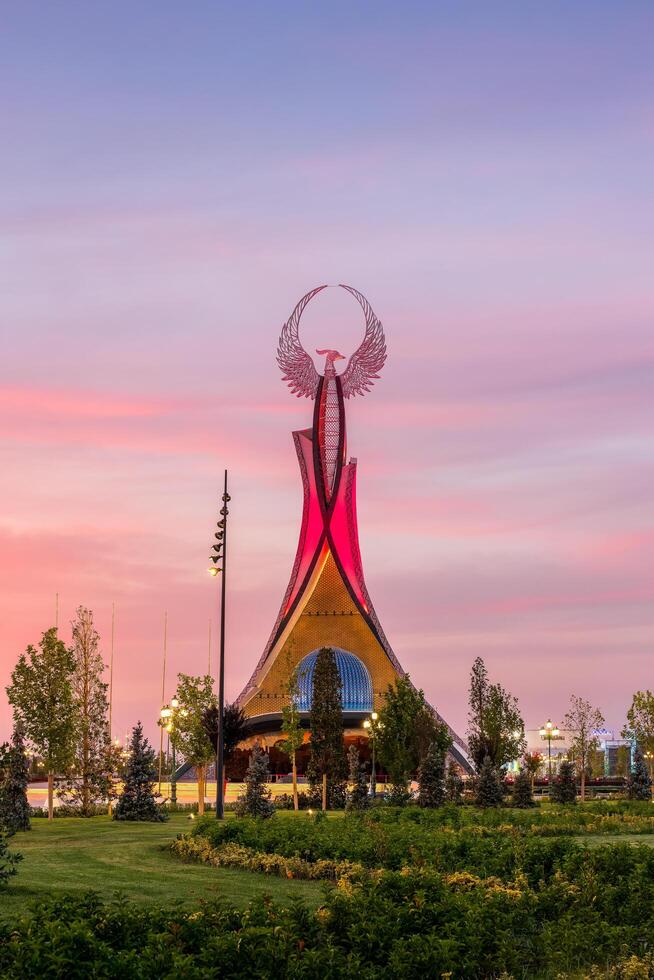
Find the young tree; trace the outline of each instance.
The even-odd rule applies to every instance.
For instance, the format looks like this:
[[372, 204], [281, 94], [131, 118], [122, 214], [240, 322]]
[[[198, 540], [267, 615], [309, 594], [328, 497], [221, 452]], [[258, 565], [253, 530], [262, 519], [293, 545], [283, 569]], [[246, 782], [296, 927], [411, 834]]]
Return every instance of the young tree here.
[[576, 804], [576, 784], [575, 767], [571, 761], [565, 760], [560, 763], [558, 774], [554, 777], [550, 791], [550, 797], [553, 802], [564, 804]]
[[424, 808], [436, 808], [442, 806], [445, 801], [445, 755], [441, 747], [436, 743], [432, 743], [422, 761], [418, 773], [419, 790], [418, 801], [420, 806]]
[[123, 790], [114, 809], [113, 818], [117, 820], [160, 822], [167, 819], [167, 815], [155, 801], [153, 789], [157, 777], [156, 754], [143, 733], [142, 723], [138, 722], [133, 728]]
[[530, 779], [530, 785], [532, 794], [533, 794], [535, 778], [541, 770], [543, 763], [543, 756], [538, 752], [526, 752], [523, 757], [522, 763], [522, 767], [527, 773]]
[[328, 784], [342, 781], [346, 775], [342, 722], [342, 703], [341, 698], [342, 684], [334, 652], [331, 648], [321, 648], [318, 653], [314, 669], [310, 721], [311, 770], [322, 780], [322, 809], [326, 811], [328, 803]]
[[23, 734], [19, 725], [14, 726], [11, 745], [3, 746], [4, 751], [0, 753], [0, 767], [2, 771], [2, 780], [0, 784], [0, 826], [12, 832], [30, 830], [30, 808], [27, 796], [27, 788], [29, 780], [29, 765], [25, 750]]
[[532, 784], [530, 775], [524, 767], [516, 775], [513, 786], [512, 799], [512, 805], [517, 808], [528, 808], [534, 806], [534, 802], [532, 792]]
[[300, 711], [298, 707], [299, 689], [299, 680], [297, 667], [290, 672], [286, 688], [288, 702], [282, 708], [282, 724], [281, 729], [285, 740], [279, 744], [279, 748], [289, 756], [292, 766], [293, 800], [295, 812], [299, 809], [297, 778], [296, 754], [304, 742], [304, 731], [301, 725]]
[[477, 658], [474, 662], [471, 673], [469, 696], [468, 746], [477, 771], [480, 772], [487, 758], [498, 771], [504, 766], [524, 753], [526, 746], [523, 720], [521, 716], [517, 699], [509, 693], [498, 683], [490, 683], [485, 665], [481, 658]]
[[271, 794], [266, 784], [269, 777], [269, 770], [267, 754], [256, 744], [253, 748], [245, 778], [245, 793], [238, 799], [236, 810], [238, 816], [249, 816], [265, 819], [271, 817], [274, 812], [274, 806], [271, 801]]
[[476, 778], [476, 797], [475, 801], [478, 806], [485, 808], [500, 806], [503, 801], [503, 785], [498, 770], [493, 764], [490, 758], [486, 757], [482, 764], [478, 775]]
[[445, 781], [445, 789], [446, 801], [457, 805], [462, 802], [464, 783], [457, 764], [450, 762], [448, 766]]
[[622, 732], [622, 736], [636, 742], [641, 751], [654, 753], [654, 694], [649, 690], [638, 691], [633, 694], [631, 706], [627, 712], [627, 723]]
[[570, 700], [570, 708], [563, 719], [563, 727], [572, 735], [570, 751], [576, 762], [581, 784], [581, 800], [585, 800], [586, 773], [590, 762], [591, 754], [600, 744], [595, 732], [604, 725], [604, 718], [600, 710], [592, 706], [590, 702], [573, 694]]
[[94, 627], [92, 612], [81, 605], [77, 610], [77, 617], [72, 626], [74, 669], [71, 679], [77, 725], [74, 753], [71, 770], [62, 783], [62, 798], [78, 808], [82, 816], [91, 816], [95, 805], [111, 798], [114, 792], [111, 776], [112, 754], [108, 718], [107, 684], [102, 681], [105, 664], [98, 650], [99, 637]]
[[38, 650], [30, 645], [20, 658], [11, 676], [12, 682], [7, 689], [8, 699], [14, 710], [15, 723], [20, 725], [33, 750], [44, 761], [48, 782], [48, 819], [53, 819], [53, 795], [55, 775], [64, 775], [71, 764], [74, 751], [77, 723], [72, 681], [75, 663], [73, 654], [58, 637], [57, 628], [52, 628], [43, 634]]
[[348, 778], [349, 787], [347, 795], [346, 809], [359, 811], [368, 808], [370, 804], [369, 788], [364, 766], [361, 764], [359, 752], [355, 745], [350, 745], [347, 756], [349, 773]]
[[634, 800], [650, 800], [652, 797], [652, 783], [646, 763], [641, 753], [638, 750], [635, 755], [634, 764], [627, 778], [627, 794], [629, 799]]
[[[235, 778], [231, 768], [233, 764], [239, 742], [243, 740], [246, 719], [243, 710], [235, 703], [231, 704], [225, 703], [223, 713], [223, 756], [226, 780], [228, 771], [231, 778]], [[213, 704], [203, 712], [203, 725], [212, 746], [214, 758], [217, 752], [218, 730], [218, 704]]]
[[384, 703], [379, 713], [379, 728], [376, 736], [379, 758], [389, 775], [399, 797], [406, 792], [409, 779], [417, 770], [421, 760], [427, 753], [431, 745], [435, 743], [444, 755], [453, 743], [446, 726], [438, 722], [426, 701], [423, 691], [415, 688], [408, 675], [398, 677], [394, 685], [389, 685], [384, 695]]
[[203, 815], [205, 808], [205, 795], [206, 767], [214, 760], [215, 752], [205, 726], [205, 715], [207, 710], [215, 705], [215, 697], [213, 693], [213, 680], [210, 675], [194, 676], [179, 673], [176, 696], [180, 705], [171, 718], [169, 729], [170, 739], [176, 750], [181, 752], [185, 760], [195, 766], [197, 773], [198, 797], [198, 812]]

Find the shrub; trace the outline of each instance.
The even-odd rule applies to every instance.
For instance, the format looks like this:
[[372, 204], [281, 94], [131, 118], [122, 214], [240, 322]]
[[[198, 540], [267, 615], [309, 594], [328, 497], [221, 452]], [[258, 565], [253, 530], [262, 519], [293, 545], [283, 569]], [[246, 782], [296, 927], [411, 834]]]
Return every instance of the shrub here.
[[0, 827], [4, 827], [11, 832], [30, 830], [30, 808], [27, 797], [27, 792], [29, 765], [26, 756], [22, 729], [17, 724], [14, 728], [11, 745], [4, 748], [0, 760], [3, 775], [0, 784]]
[[461, 803], [464, 787], [464, 783], [460, 773], [459, 768], [455, 763], [450, 762], [448, 766], [445, 782], [445, 792], [446, 800], [451, 803], [457, 804]]
[[156, 774], [154, 762], [155, 754], [143, 732], [140, 721], [133, 729], [130, 747], [130, 756], [128, 761], [123, 789], [114, 810], [113, 816], [115, 820], [160, 822], [168, 819], [167, 815], [154, 799], [153, 790]]
[[475, 801], [477, 805], [483, 808], [500, 806], [503, 801], [503, 787], [499, 774], [491, 762], [490, 758], [487, 756], [484, 761], [476, 781], [476, 794]]
[[365, 773], [365, 768], [361, 765], [359, 753], [355, 745], [351, 745], [348, 751], [349, 785], [349, 789], [347, 793], [346, 806], [346, 810], [362, 810], [368, 808], [370, 804], [369, 788]]
[[530, 777], [526, 769], [522, 769], [516, 776], [513, 786], [512, 799], [512, 806], [525, 809], [535, 805], [533, 800]]
[[419, 788], [418, 801], [420, 806], [424, 808], [434, 808], [442, 806], [445, 800], [445, 757], [443, 751], [436, 743], [432, 743], [429, 748], [420, 766], [418, 774]]
[[630, 800], [651, 800], [652, 796], [652, 785], [648, 769], [644, 759], [640, 752], [636, 752], [633, 768], [630, 770], [627, 782], [627, 795]]
[[7, 845], [7, 834], [0, 828], [0, 889], [7, 885], [8, 879], [17, 873], [16, 865], [22, 859], [22, 855], [16, 852], [11, 852]]
[[248, 768], [245, 778], [245, 793], [238, 799], [236, 812], [238, 816], [251, 816], [265, 819], [271, 817], [274, 812], [274, 807], [270, 800], [271, 794], [266, 785], [269, 775], [268, 759], [265, 752], [256, 744], [252, 751]]
[[576, 777], [573, 763], [568, 760], [561, 762], [557, 776], [553, 780], [550, 793], [552, 801], [563, 804], [576, 804]]

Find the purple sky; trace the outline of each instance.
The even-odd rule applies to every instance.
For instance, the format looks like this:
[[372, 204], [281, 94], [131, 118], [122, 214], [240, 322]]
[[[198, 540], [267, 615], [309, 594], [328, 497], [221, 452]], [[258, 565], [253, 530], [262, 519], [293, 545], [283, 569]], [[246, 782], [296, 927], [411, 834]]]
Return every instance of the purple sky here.
[[[382, 624], [402, 663], [443, 714], [464, 732], [469, 667], [477, 654], [520, 699], [528, 727], [561, 719], [572, 691], [592, 699], [618, 729], [634, 689], [653, 687], [654, 485], [653, 289], [654, 10], [650, 3], [284, 3], [26, 3], [2, 8], [0, 203], [1, 551], [0, 681], [4, 687], [18, 654], [52, 623], [57, 590], [65, 629], [79, 602], [94, 608], [106, 652], [112, 599], [118, 605], [115, 735], [141, 717], [152, 733], [159, 706], [163, 613], [169, 616], [169, 675], [206, 669], [208, 620], [217, 618], [215, 585], [205, 573], [221, 469], [229, 466], [233, 486], [227, 694], [235, 697], [261, 653], [286, 586], [299, 530], [301, 487], [289, 431], [310, 423], [310, 406], [285, 390], [273, 357], [280, 327], [301, 295], [319, 282], [350, 282], [365, 293], [385, 325], [390, 355], [381, 380], [366, 398], [348, 403], [349, 452], [358, 458], [361, 542], [368, 585]], [[305, 345], [354, 350], [362, 330], [355, 303], [335, 289], [315, 300], [303, 320]], [[10, 727], [5, 695], [1, 695], [0, 738]]]

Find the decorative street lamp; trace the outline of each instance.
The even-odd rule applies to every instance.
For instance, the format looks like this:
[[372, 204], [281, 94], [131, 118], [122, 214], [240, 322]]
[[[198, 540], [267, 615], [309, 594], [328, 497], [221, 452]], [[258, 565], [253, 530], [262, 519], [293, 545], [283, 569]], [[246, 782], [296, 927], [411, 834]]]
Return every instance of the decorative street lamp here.
[[[227, 469], [224, 473], [224, 491], [222, 497], [223, 505], [220, 510], [220, 518], [217, 523], [217, 530], [215, 534], [216, 542], [212, 547], [214, 554], [209, 557], [212, 564], [208, 571], [214, 578], [222, 571], [221, 586], [220, 625], [219, 681], [216, 762], [216, 819], [223, 819], [224, 815], [224, 665], [225, 639], [226, 583], [227, 521], [229, 511], [227, 505], [231, 498], [228, 492]], [[222, 560], [222, 567], [217, 566]]]
[[[188, 711], [184, 708], [180, 708], [180, 703], [177, 697], [173, 697], [169, 705], [164, 706], [160, 712], [160, 725], [165, 728], [169, 736], [174, 733], [177, 714], [185, 716]], [[176, 806], [177, 800], [176, 769], [176, 753], [175, 740], [174, 737], [170, 739], [171, 753], [171, 764], [170, 783], [171, 803]]]
[[371, 745], [371, 773], [370, 796], [374, 799], [376, 796], [376, 736], [379, 730], [383, 729], [383, 724], [379, 721], [377, 712], [373, 711], [368, 719], [364, 720], [363, 726], [369, 734], [369, 738]]
[[551, 762], [551, 743], [553, 739], [559, 739], [561, 738], [559, 730], [549, 719], [539, 732], [541, 738], [547, 740], [548, 746], [548, 796], [551, 791], [551, 781], [552, 777]]

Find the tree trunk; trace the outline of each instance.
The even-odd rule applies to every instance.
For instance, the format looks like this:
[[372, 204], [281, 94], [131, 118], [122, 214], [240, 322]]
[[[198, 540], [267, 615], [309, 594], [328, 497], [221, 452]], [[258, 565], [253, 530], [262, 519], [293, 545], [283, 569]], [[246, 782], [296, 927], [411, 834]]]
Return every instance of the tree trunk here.
[[581, 770], [581, 783], [580, 787], [581, 793], [580, 792], [582, 803], [585, 799], [585, 786], [586, 776], [585, 767], [586, 766], [582, 765]]
[[325, 811], [327, 810], [327, 774], [323, 772], [322, 781], [322, 810]]
[[299, 809], [298, 790], [297, 783], [297, 774], [296, 757], [294, 751], [292, 758], [292, 770], [293, 792], [293, 796], [294, 810], [297, 812]]
[[47, 780], [48, 814], [48, 820], [53, 820], [53, 789], [54, 783], [53, 772], [49, 770]]
[[205, 774], [205, 766], [197, 766], [198, 784], [198, 811], [199, 815], [203, 815], [205, 811], [205, 784], [204, 780]]

